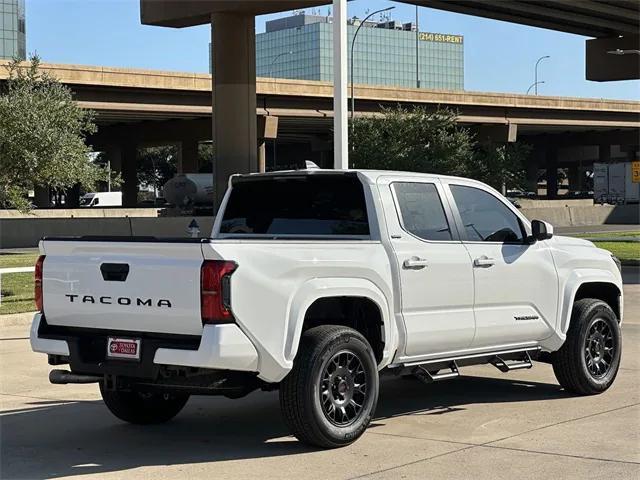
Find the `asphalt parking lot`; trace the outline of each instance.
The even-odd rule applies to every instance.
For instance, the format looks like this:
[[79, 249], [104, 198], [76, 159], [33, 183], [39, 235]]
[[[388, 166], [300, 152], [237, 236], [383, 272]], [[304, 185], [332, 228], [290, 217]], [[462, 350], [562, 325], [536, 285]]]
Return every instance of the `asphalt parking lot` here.
[[624, 344], [622, 367], [614, 386], [602, 396], [572, 397], [559, 389], [549, 365], [537, 363], [533, 369], [503, 374], [489, 366], [466, 368], [462, 378], [430, 385], [407, 379], [384, 379], [375, 421], [365, 435], [351, 447], [326, 452], [305, 447], [288, 435], [280, 415], [277, 393], [256, 392], [241, 400], [199, 397], [191, 399], [185, 410], [170, 424], [148, 427], [125, 425], [111, 416], [100, 400], [96, 385], [53, 386], [48, 382], [46, 356], [30, 352], [27, 325], [10, 323], [0, 326], [0, 478], [62, 478], [75, 476], [109, 478], [234, 478], [377, 478], [453, 478], [500, 479], [527, 478], [575, 478], [640, 479], [640, 282], [637, 271], [626, 270]]

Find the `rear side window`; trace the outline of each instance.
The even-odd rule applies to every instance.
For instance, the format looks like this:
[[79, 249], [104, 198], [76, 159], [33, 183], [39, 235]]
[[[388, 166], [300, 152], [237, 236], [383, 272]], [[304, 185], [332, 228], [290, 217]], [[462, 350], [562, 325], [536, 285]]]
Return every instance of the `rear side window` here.
[[357, 177], [341, 175], [312, 175], [271, 177], [243, 180], [234, 183], [221, 225], [220, 233], [236, 236], [249, 235], [278, 236], [366, 236], [370, 233], [363, 185]]
[[402, 223], [405, 229], [418, 237], [426, 240], [441, 241], [453, 240], [451, 232], [440, 197], [434, 184], [429, 183], [395, 182], [393, 186], [400, 211]]
[[490, 193], [476, 188], [458, 185], [451, 185], [450, 188], [460, 214], [469, 241], [481, 241], [511, 243], [518, 243], [523, 241], [524, 237], [522, 226], [517, 216], [502, 202]]

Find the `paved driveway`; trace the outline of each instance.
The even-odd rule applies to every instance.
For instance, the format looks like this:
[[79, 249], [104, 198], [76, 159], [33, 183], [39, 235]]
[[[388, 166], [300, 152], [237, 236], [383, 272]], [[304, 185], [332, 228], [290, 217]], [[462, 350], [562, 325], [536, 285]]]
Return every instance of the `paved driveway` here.
[[627, 274], [626, 301], [626, 317], [622, 368], [614, 386], [603, 395], [591, 397], [570, 397], [559, 388], [549, 365], [538, 364], [531, 370], [502, 374], [492, 367], [464, 368], [462, 378], [427, 386], [415, 380], [387, 379], [383, 382], [377, 417], [365, 435], [353, 445], [339, 450], [321, 451], [307, 448], [288, 435], [279, 412], [277, 393], [256, 392], [236, 402], [222, 398], [194, 398], [174, 421], [162, 426], [141, 427], [124, 424], [112, 417], [100, 401], [96, 385], [58, 386], [48, 384], [46, 358], [29, 351], [27, 326], [4, 325], [0, 331], [0, 378], [1, 478], [57, 478], [77, 476], [108, 478], [190, 478], [224, 479], [265, 478], [325, 479], [372, 478], [460, 479], [569, 478], [640, 479], [640, 283]]

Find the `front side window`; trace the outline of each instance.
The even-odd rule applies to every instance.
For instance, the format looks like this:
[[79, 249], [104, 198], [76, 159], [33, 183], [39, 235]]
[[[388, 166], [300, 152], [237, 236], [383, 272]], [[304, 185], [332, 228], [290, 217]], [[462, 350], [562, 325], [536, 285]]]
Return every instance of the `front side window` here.
[[400, 211], [403, 226], [407, 231], [424, 240], [441, 241], [453, 240], [451, 232], [440, 197], [434, 184], [430, 183], [400, 182], [394, 182], [393, 186]]
[[469, 241], [478, 241], [512, 243], [521, 243], [524, 239], [522, 227], [517, 216], [502, 202], [491, 194], [481, 189], [458, 185], [449, 185], [459, 211]]

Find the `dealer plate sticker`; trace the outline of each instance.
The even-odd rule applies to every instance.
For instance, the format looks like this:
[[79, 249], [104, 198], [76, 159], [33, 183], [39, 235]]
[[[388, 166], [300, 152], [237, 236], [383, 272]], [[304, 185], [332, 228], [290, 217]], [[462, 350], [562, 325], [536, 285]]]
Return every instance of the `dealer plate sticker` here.
[[140, 358], [140, 347], [141, 343], [140, 339], [133, 339], [109, 337], [107, 347], [107, 357], [112, 358], [139, 360]]

